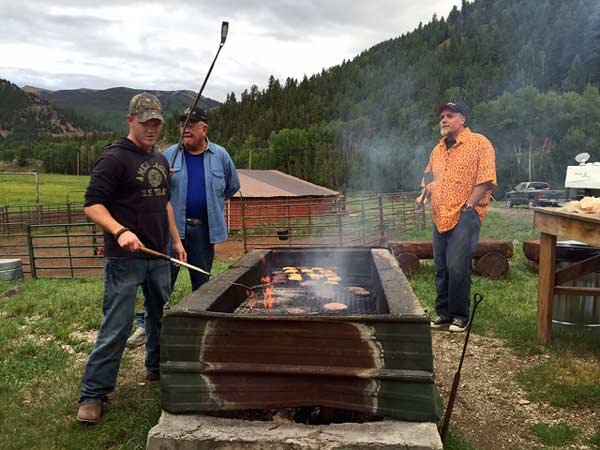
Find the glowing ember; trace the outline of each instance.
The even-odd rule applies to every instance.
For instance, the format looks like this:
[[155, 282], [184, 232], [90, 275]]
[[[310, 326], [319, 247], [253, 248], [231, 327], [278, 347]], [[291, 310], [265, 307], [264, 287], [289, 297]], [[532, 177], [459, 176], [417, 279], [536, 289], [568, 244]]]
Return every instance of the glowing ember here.
[[[264, 307], [267, 309], [271, 309], [273, 306], [273, 286], [270, 285], [265, 287], [264, 298]], [[270, 281], [270, 277], [268, 276], [264, 276], [266, 277], [261, 277], [261, 283], [269, 283]]]

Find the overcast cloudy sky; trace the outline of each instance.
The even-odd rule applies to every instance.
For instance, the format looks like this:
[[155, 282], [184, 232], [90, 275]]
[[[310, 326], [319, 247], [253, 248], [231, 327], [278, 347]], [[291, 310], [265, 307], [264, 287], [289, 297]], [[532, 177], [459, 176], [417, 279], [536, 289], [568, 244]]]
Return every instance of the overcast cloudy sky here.
[[254, 83], [264, 89], [270, 74], [283, 81], [288, 77], [300, 78], [350, 59], [377, 43], [413, 30], [420, 22], [427, 23], [434, 13], [446, 17], [454, 4], [460, 5], [460, 0], [377, 0], [369, 2], [342, 0], [261, 0], [165, 0], [161, 1], [73, 0], [0, 0], [2, 31], [0, 35], [0, 76], [22, 86], [27, 84], [50, 89], [103, 88], [122, 86], [135, 88], [169, 90], [182, 89], [198, 90], [215, 55], [219, 44], [221, 21], [230, 21], [229, 35], [204, 92], [205, 96], [223, 101], [228, 92], [239, 93]]

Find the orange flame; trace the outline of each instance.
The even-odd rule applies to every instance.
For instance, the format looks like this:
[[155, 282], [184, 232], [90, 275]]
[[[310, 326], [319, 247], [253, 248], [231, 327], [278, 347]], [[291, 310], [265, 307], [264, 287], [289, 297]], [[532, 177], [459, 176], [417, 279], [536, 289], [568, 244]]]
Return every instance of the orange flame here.
[[[265, 287], [264, 300], [264, 307], [270, 310], [273, 306], [273, 287], [269, 285]], [[266, 277], [261, 277], [261, 283], [269, 283], [270, 281], [270, 277], [268, 276], [264, 276]]]

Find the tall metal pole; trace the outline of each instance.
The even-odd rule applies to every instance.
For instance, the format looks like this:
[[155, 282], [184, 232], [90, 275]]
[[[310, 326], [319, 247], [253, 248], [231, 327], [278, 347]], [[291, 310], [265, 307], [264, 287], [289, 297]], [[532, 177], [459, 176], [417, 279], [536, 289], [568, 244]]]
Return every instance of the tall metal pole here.
[[39, 204], [39, 176], [37, 172], [32, 173], [35, 175], [36, 193], [36, 204]]
[[221, 50], [225, 43], [227, 37], [228, 31], [229, 23], [223, 20], [221, 31], [221, 39], [219, 47], [214, 59], [212, 63], [201, 87], [199, 91], [187, 116], [183, 126], [180, 131], [180, 136], [178, 144], [171, 163], [171, 168], [173, 168], [176, 160], [180, 151], [181, 151], [184, 133], [185, 130], [188, 125], [192, 112], [197, 105], [201, 97], [201, 95], [208, 80]]

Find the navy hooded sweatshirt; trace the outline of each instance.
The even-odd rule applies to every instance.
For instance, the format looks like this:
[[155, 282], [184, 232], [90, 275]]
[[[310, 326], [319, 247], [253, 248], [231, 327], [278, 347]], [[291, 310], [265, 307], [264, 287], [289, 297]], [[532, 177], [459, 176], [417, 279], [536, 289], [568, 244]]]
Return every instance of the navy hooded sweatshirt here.
[[[169, 187], [170, 179], [168, 162], [162, 154], [155, 150], [147, 151], [138, 147], [127, 138], [123, 138], [106, 147], [97, 160], [85, 196], [85, 207], [100, 204], [104, 205], [115, 220], [135, 233], [146, 247], [166, 253], [169, 236], [167, 205], [170, 194]], [[104, 232], [105, 257], [149, 257], [145, 254], [129, 252], [118, 245], [112, 234]]]

